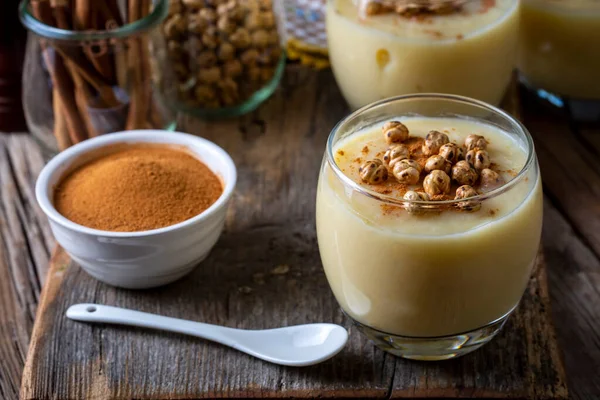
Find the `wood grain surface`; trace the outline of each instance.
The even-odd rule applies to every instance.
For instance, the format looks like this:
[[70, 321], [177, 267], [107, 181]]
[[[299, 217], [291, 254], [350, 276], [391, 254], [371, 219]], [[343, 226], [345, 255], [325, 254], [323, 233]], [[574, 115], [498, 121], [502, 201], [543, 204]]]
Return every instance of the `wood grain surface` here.
[[[431, 364], [401, 361], [376, 349], [351, 329], [351, 343], [337, 358], [314, 368], [297, 369], [275, 367], [222, 347], [186, 337], [137, 329], [77, 324], [52, 313], [76, 301], [93, 301], [241, 327], [263, 327], [320, 320], [344, 323], [322, 273], [314, 239], [313, 215], [314, 187], [326, 135], [346, 110], [329, 72], [318, 73], [290, 67], [276, 96], [251, 116], [216, 124], [185, 121], [183, 129], [206, 136], [225, 147], [234, 157], [241, 174], [233, 208], [228, 217], [227, 232], [207, 262], [186, 279], [161, 289], [134, 292], [110, 288], [95, 281], [57, 253], [34, 336], [31, 354], [43, 354], [29, 358], [22, 394], [24, 398], [144, 398], [234, 397], [303, 396], [389, 397], [430, 395], [495, 396], [488, 388], [520, 397], [554, 398], [565, 394], [555, 347], [546, 335], [535, 335], [548, 324], [549, 309], [544, 302], [544, 269], [539, 267], [526, 296], [520, 310], [497, 339], [474, 354], [454, 361]], [[536, 140], [545, 186], [544, 250], [548, 272], [553, 315], [570, 385], [571, 399], [600, 399], [600, 281], [599, 240], [587, 224], [599, 222], [600, 174], [594, 163], [600, 150], [600, 129], [576, 125], [565, 115], [554, 115], [522, 94], [523, 118]], [[0, 141], [0, 399], [17, 398], [21, 372], [52, 239], [45, 220], [34, 204], [33, 182], [42, 164], [39, 148], [26, 136], [8, 135]], [[547, 348], [548, 352], [522, 352], [523, 348]], [[281, 264], [290, 267], [286, 274], [275, 274]], [[53, 326], [53, 331], [44, 330], [43, 326]]]
[[[201, 134], [225, 148], [231, 154], [239, 168], [239, 184], [226, 225], [226, 232], [210, 256], [191, 276], [159, 290], [129, 291], [109, 287], [88, 276], [59, 251], [55, 257], [34, 330], [22, 385], [24, 398], [121, 398], [154, 399], [163, 398], [330, 397], [376, 398], [397, 397], [455, 397], [551, 399], [566, 397], [565, 379], [548, 310], [549, 302], [542, 256], [520, 309], [497, 340], [468, 357], [445, 363], [421, 363], [398, 360], [375, 348], [344, 319], [328, 286], [320, 262], [314, 225], [314, 203], [317, 177], [326, 139], [332, 127], [347, 111], [330, 75], [297, 72], [289, 75], [295, 90], [283, 90], [264, 108], [259, 116], [226, 123], [190, 123], [186, 130]], [[240, 328], [258, 329], [320, 321], [345, 324], [351, 331], [351, 341], [341, 354], [325, 364], [303, 369], [278, 367], [213, 343], [177, 335], [110, 326], [96, 326], [65, 320], [64, 313], [69, 305], [84, 302], [107, 304]]]

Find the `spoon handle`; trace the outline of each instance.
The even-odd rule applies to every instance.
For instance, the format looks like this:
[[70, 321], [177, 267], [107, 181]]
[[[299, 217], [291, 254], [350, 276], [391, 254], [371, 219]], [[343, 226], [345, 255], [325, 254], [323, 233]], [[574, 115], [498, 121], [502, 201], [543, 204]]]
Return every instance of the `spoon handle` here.
[[162, 316], [128, 309], [89, 303], [71, 305], [66, 312], [66, 316], [71, 319], [77, 321], [116, 324], [141, 327], [174, 332], [190, 335], [213, 341], [228, 346], [236, 348], [238, 344], [232, 334], [237, 331], [236, 329]]

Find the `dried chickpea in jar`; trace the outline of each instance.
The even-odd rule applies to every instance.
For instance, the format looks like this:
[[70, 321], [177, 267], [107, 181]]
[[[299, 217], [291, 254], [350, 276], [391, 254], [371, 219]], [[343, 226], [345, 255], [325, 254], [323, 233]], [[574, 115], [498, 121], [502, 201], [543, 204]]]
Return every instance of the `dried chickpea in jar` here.
[[232, 107], [242, 104], [274, 78], [282, 58], [281, 44], [274, 7], [275, 0], [170, 0], [169, 14], [163, 24], [162, 31], [167, 43], [167, 51], [162, 55], [165, 64], [154, 78], [166, 99], [177, 105], [181, 104], [188, 108], [219, 108]]

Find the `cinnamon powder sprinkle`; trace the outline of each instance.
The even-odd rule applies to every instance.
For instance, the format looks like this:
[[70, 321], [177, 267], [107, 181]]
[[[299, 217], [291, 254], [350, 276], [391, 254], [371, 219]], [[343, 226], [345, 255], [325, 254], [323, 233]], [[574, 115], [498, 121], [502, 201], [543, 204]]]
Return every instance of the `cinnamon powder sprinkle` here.
[[177, 224], [200, 214], [213, 204], [223, 194], [223, 186], [219, 178], [204, 164], [189, 152], [164, 145], [136, 144], [103, 148], [103, 154], [77, 168], [61, 180], [55, 190], [53, 202], [58, 212], [68, 219], [83, 226], [107, 231], [130, 232], [150, 230]]
[[368, 154], [369, 152], [369, 148], [368, 146], [364, 146], [362, 150], [360, 151], [364, 154]]
[[495, 7], [496, 5], [496, 0], [484, 0], [482, 6], [481, 10], [479, 12], [480, 14], [484, 14], [488, 12], [490, 9]]
[[441, 39], [445, 36], [444, 35], [441, 31], [426, 29], [424, 32], [431, 35], [437, 39]]

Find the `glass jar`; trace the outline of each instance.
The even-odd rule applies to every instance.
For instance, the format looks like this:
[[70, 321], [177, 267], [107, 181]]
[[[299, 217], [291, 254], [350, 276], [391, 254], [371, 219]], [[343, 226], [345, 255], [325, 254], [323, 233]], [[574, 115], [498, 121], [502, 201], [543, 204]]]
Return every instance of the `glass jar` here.
[[[85, 30], [76, 31], [71, 28], [78, 23], [71, 14], [68, 3], [23, 0], [20, 5], [20, 19], [29, 31], [23, 75], [23, 105], [29, 130], [49, 156], [85, 139], [106, 133], [132, 129], [174, 129], [175, 114], [161, 103], [159, 97], [154, 94], [151, 86], [150, 45], [151, 37], [155, 48], [160, 47], [160, 25], [168, 11], [167, 0], [140, 1], [134, 0], [123, 2], [125, 8], [118, 9], [117, 2], [109, 1], [104, 4], [114, 4], [115, 8], [99, 7], [102, 12], [95, 21], [91, 19]], [[129, 10], [131, 21], [127, 24], [124, 9]], [[144, 11], [142, 4], [149, 6]]]
[[168, 46], [155, 53], [158, 67], [154, 76], [156, 85], [167, 102], [176, 109], [204, 118], [237, 116], [254, 110], [274, 92], [284, 71], [285, 59], [278, 28], [278, 1], [266, 0], [171, 0], [169, 15], [162, 28]]
[[478, 99], [496, 105], [500, 103], [511, 79], [516, 62], [518, 39], [519, 1], [515, 0], [432, 0], [428, 1], [400, 0], [328, 0], [326, 23], [332, 69], [344, 96], [353, 109], [387, 97], [421, 92], [458, 94]]
[[522, 79], [529, 86], [539, 91], [541, 96], [550, 100], [559, 106], [563, 104], [560, 97], [567, 97], [576, 101], [586, 101], [596, 102], [596, 113], [590, 116], [600, 119], [600, 46], [600, 3], [595, 0], [572, 0], [568, 1], [552, 0], [523, 0], [521, 24], [521, 40], [519, 60], [519, 67]]
[[[331, 288], [342, 309], [377, 346], [396, 355], [413, 359], [436, 360], [452, 358], [475, 350], [493, 338], [518, 304], [528, 283], [535, 261], [541, 237], [543, 197], [540, 175], [532, 140], [524, 126], [503, 111], [479, 101], [457, 96], [418, 94], [383, 100], [360, 109], [338, 123], [329, 136], [317, 188], [316, 219], [318, 243], [324, 269]], [[484, 136], [491, 168], [500, 176], [484, 169], [470, 184], [473, 190], [468, 200], [454, 198], [460, 190], [455, 183], [433, 194], [429, 176], [444, 175], [442, 171], [425, 172], [429, 164], [421, 146], [424, 138], [431, 129], [447, 133], [451, 143], [460, 148], [468, 135], [474, 132]], [[379, 157], [385, 167], [387, 146], [381, 127], [392, 119], [405, 124], [411, 136], [403, 142], [410, 151], [410, 160], [403, 160], [407, 166], [424, 163], [424, 170], [416, 173], [418, 180], [407, 183], [399, 180], [395, 165], [378, 184], [363, 184], [364, 162]], [[452, 180], [460, 178], [456, 169], [464, 167], [459, 151], [443, 153], [452, 167]], [[405, 196], [408, 189], [420, 198]]]

